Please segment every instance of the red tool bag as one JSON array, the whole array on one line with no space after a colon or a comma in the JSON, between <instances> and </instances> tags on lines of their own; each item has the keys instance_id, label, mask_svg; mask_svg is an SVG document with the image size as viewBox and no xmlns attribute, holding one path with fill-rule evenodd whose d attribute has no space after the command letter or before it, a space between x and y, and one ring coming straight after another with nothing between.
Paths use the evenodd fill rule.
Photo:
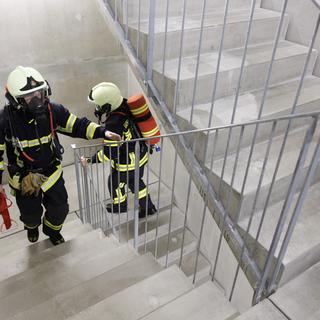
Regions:
<instances>
[{"instance_id":1,"label":"red tool bag","mask_svg":"<svg viewBox=\"0 0 320 320\"><path fill-rule=\"evenodd\" d=\"M6 229L6 230L10 229L12 225L12 224L10 216L8 209L12 205L12 201L8 199L5 193L0 193L0 213L3 219L3 222L0 228L0 231L2 231L4 225ZM7 200L9 201L9 205L8 206Z\"/></svg>"}]
</instances>

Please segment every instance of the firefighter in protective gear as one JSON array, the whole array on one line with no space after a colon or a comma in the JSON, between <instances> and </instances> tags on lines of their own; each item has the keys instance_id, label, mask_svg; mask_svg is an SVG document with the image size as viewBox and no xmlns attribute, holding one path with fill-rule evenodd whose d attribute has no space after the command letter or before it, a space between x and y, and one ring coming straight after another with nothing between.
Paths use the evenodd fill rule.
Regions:
<instances>
[{"instance_id":1,"label":"firefighter in protective gear","mask_svg":"<svg viewBox=\"0 0 320 320\"><path fill-rule=\"evenodd\" d=\"M135 143L122 144L119 148L117 144L111 145L107 145L94 156L91 159L92 162L102 162L111 160L111 173L108 178L108 186L111 197L113 199L112 204L107 204L107 211L115 213L127 212L127 200L125 188L126 183L133 194L134 193L135 183L135 171L136 161L139 161L139 192L138 196L139 200L139 218L144 218L157 212L149 194L147 194L147 188L143 180L144 167L148 161L148 148L144 142L140 142L140 153L136 160L135 147ZM127 104L127 99L123 98L119 89L115 84L108 82L102 82L93 87L88 97L88 101L95 105L95 114L98 118L100 123L104 123L105 127L121 136L123 141L129 141L140 137ZM111 142L106 139L105 142Z\"/></svg>"},{"instance_id":2,"label":"firefighter in protective gear","mask_svg":"<svg viewBox=\"0 0 320 320\"><path fill-rule=\"evenodd\" d=\"M97 124L90 121L86 118L79 118L72 114L61 104L50 102L49 97L51 93L49 85L40 73L32 68L19 66L9 74L7 82L6 93L7 104L0 112L0 186L4 167L3 156L5 148L8 160L9 183L12 192L15 196L20 213L20 219L24 224L30 243L38 240L39 233L38 228L41 224L43 210L42 205L46 208L43 220L43 232L48 236L54 245L64 242L64 239L60 232L69 209L67 192L64 183L61 164L63 149L59 142L57 132L70 136L87 139L106 138L105 129ZM119 136L111 134L111 138L120 140Z\"/></svg>"}]
</instances>

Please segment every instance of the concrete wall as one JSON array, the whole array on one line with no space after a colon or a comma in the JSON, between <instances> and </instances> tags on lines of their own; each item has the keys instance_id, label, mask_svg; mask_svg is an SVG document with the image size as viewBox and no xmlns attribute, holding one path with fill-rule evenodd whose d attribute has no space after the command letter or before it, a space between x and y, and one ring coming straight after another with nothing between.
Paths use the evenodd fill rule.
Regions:
<instances>
[{"instance_id":1,"label":"concrete wall","mask_svg":"<svg viewBox=\"0 0 320 320\"><path fill-rule=\"evenodd\" d=\"M287 12L290 17L290 21L288 30L286 38L291 41L301 44L309 46L319 12L319 9L313 4L311 0L289 0L288 3ZM283 1L275 0L262 0L261 7L273 10L282 11ZM318 57L315 67L314 72L315 75L320 76L320 57ZM320 51L320 36L319 31L314 48Z\"/></svg>"},{"instance_id":2,"label":"concrete wall","mask_svg":"<svg viewBox=\"0 0 320 320\"><path fill-rule=\"evenodd\" d=\"M94 120L93 113L93 107L87 103L86 98L91 87L100 81L113 81L127 94L127 65L122 55L122 48L109 29L100 11L97 0L27 0L11 0L9 1L0 1L0 11L1 15L0 24L0 86L4 89L8 73L18 65L31 66L39 70L50 83L53 93L52 100L64 104L73 113L80 116L86 116ZM61 136L61 142L65 146L64 165L73 162L73 157L70 143L87 143L86 141L74 140ZM0 102L3 106L5 102L4 97L0 95Z\"/></svg>"}]
</instances>

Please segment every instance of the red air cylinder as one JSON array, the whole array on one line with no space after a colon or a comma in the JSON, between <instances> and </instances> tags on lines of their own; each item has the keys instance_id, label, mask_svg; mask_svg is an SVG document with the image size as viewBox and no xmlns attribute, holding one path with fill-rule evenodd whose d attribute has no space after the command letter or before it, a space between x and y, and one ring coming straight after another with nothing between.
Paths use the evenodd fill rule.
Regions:
<instances>
[{"instance_id":1,"label":"red air cylinder","mask_svg":"<svg viewBox=\"0 0 320 320\"><path fill-rule=\"evenodd\" d=\"M143 95L142 94L138 94L129 98L127 102L129 106L131 112L135 119L135 122L139 128L143 138L155 137L146 141L150 146L157 144L161 138L156 137L158 136L160 135L160 130L149 108Z\"/></svg>"},{"instance_id":2,"label":"red air cylinder","mask_svg":"<svg viewBox=\"0 0 320 320\"><path fill-rule=\"evenodd\" d=\"M12 204L12 202L8 199L9 203L10 202L8 206L7 202L7 198L5 194L6 193L0 193L0 214L1 214L3 219L3 223L6 228L6 230L10 229L11 225L12 225L11 220L8 209Z\"/></svg>"}]
</instances>

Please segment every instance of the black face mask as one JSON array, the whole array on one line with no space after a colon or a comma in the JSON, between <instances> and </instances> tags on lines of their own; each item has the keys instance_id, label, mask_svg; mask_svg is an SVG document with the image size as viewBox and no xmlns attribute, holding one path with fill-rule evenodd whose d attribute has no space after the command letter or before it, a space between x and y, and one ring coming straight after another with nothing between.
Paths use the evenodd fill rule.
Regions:
<instances>
[{"instance_id":1,"label":"black face mask","mask_svg":"<svg viewBox=\"0 0 320 320\"><path fill-rule=\"evenodd\" d=\"M24 107L26 111L33 115L38 115L42 114L46 111L47 107L47 100L45 97L44 91L41 91L41 93L40 97L36 96L32 97L32 99L27 103L25 99L21 97L19 103Z\"/></svg>"}]
</instances>

